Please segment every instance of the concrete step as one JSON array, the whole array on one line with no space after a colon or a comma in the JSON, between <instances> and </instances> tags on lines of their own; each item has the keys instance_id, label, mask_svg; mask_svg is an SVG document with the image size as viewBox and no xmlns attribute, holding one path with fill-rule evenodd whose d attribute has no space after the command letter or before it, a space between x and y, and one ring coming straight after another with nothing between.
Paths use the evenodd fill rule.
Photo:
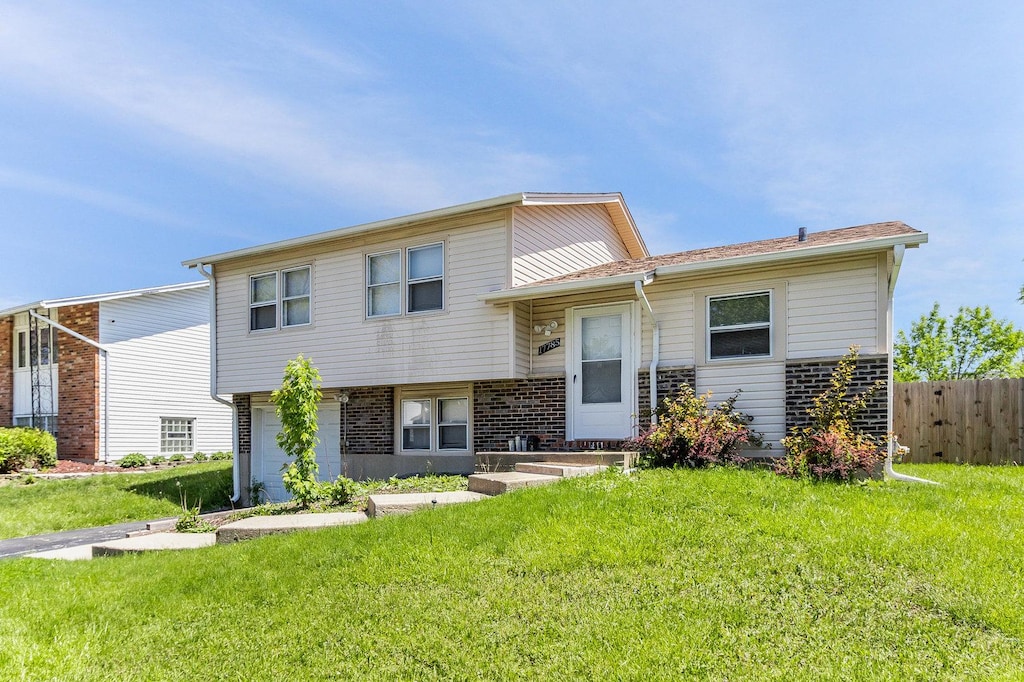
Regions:
<instances>
[{"instance_id":1,"label":"concrete step","mask_svg":"<svg viewBox=\"0 0 1024 682\"><path fill-rule=\"evenodd\" d=\"M275 534L286 533L302 530L322 528L341 525L350 525L367 521L367 515L361 512L336 512L332 513L321 513L254 516L220 526L216 533L216 544L223 544Z\"/></svg>"},{"instance_id":2,"label":"concrete step","mask_svg":"<svg viewBox=\"0 0 1024 682\"><path fill-rule=\"evenodd\" d=\"M513 471L470 475L468 481L469 491L493 496L521 488L552 484L562 479L558 476L532 473L517 472Z\"/></svg>"},{"instance_id":3,"label":"concrete step","mask_svg":"<svg viewBox=\"0 0 1024 682\"><path fill-rule=\"evenodd\" d=\"M528 473L539 474L569 478L596 474L607 469L607 465L579 464L551 462L520 462L515 465L515 471L521 473Z\"/></svg>"},{"instance_id":4,"label":"concrete step","mask_svg":"<svg viewBox=\"0 0 1024 682\"><path fill-rule=\"evenodd\" d=\"M190 549L212 546L216 543L216 535L212 533L156 533L147 535L117 540L92 545L92 557L159 551Z\"/></svg>"},{"instance_id":5,"label":"concrete step","mask_svg":"<svg viewBox=\"0 0 1024 682\"><path fill-rule=\"evenodd\" d=\"M480 493L465 491L450 491L452 492L372 495L368 497L367 515L373 518L383 516L412 513L421 509L434 508L441 506L477 501L487 496Z\"/></svg>"}]
</instances>

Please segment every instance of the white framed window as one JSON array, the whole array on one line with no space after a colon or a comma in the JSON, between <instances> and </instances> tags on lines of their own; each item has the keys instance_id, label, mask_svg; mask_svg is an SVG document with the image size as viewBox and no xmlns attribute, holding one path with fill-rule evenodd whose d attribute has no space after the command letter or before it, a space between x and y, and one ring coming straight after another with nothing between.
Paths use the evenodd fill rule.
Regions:
<instances>
[{"instance_id":1,"label":"white framed window","mask_svg":"<svg viewBox=\"0 0 1024 682\"><path fill-rule=\"evenodd\" d=\"M430 244L368 255L366 259L366 318L440 311L444 309L445 249L443 242Z\"/></svg>"},{"instance_id":2,"label":"white framed window","mask_svg":"<svg viewBox=\"0 0 1024 682\"><path fill-rule=\"evenodd\" d=\"M712 360L757 357L768 357L772 355L772 291L761 291L721 296L708 296L707 303L708 334L707 338L708 358Z\"/></svg>"},{"instance_id":3,"label":"white framed window","mask_svg":"<svg viewBox=\"0 0 1024 682\"><path fill-rule=\"evenodd\" d=\"M163 417L160 424L160 454L192 453L194 446L194 418L171 418Z\"/></svg>"},{"instance_id":4,"label":"white framed window","mask_svg":"<svg viewBox=\"0 0 1024 682\"><path fill-rule=\"evenodd\" d=\"M407 249L408 313L439 310L443 309L444 267L444 251L443 244L439 243L420 247Z\"/></svg>"},{"instance_id":5,"label":"white framed window","mask_svg":"<svg viewBox=\"0 0 1024 682\"><path fill-rule=\"evenodd\" d=\"M401 314L401 251L396 250L367 256L367 297L366 308L368 317L396 315Z\"/></svg>"},{"instance_id":6,"label":"white framed window","mask_svg":"<svg viewBox=\"0 0 1024 682\"><path fill-rule=\"evenodd\" d=\"M429 392L408 390L398 392L398 450L405 453L466 453L471 447L470 414L471 396L466 386L464 390L454 389Z\"/></svg>"},{"instance_id":7,"label":"white framed window","mask_svg":"<svg viewBox=\"0 0 1024 682\"><path fill-rule=\"evenodd\" d=\"M15 353L15 368L21 369L29 367L34 363L39 366L44 366L58 363L58 347L57 330L49 325L40 326L33 335L31 330L17 331L15 341L16 346Z\"/></svg>"},{"instance_id":8,"label":"white framed window","mask_svg":"<svg viewBox=\"0 0 1024 682\"><path fill-rule=\"evenodd\" d=\"M58 434L57 427L57 414L50 415L42 415L34 417L30 415L26 416L15 416L12 424L17 427L30 427L39 429L50 433L55 436Z\"/></svg>"},{"instance_id":9,"label":"white framed window","mask_svg":"<svg viewBox=\"0 0 1024 682\"><path fill-rule=\"evenodd\" d=\"M260 331L311 324L311 266L303 266L284 270L259 274L250 276L250 304L249 327L250 331Z\"/></svg>"}]
</instances>

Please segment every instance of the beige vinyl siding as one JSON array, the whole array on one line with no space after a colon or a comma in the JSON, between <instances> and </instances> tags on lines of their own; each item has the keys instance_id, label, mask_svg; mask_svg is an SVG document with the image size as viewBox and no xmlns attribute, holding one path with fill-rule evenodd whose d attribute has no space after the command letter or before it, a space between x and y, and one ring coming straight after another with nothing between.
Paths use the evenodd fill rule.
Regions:
<instances>
[{"instance_id":1,"label":"beige vinyl siding","mask_svg":"<svg viewBox=\"0 0 1024 682\"><path fill-rule=\"evenodd\" d=\"M231 410L209 397L209 301L207 288L201 288L100 302L100 342L109 349L109 455L116 460L133 451L149 455L160 454L160 421L162 417L193 419L194 451L230 450L232 446Z\"/></svg>"},{"instance_id":2,"label":"beige vinyl siding","mask_svg":"<svg viewBox=\"0 0 1024 682\"><path fill-rule=\"evenodd\" d=\"M852 262L830 264L789 278L787 309L788 313L787 340L788 358L802 358L843 355L852 343L859 345L862 353L886 352L884 348L878 348L879 284L876 259L872 257Z\"/></svg>"},{"instance_id":3,"label":"beige vinyl siding","mask_svg":"<svg viewBox=\"0 0 1024 682\"><path fill-rule=\"evenodd\" d=\"M712 391L712 404L716 404L728 398L738 389L743 390L736 404L736 409L753 417L752 428L764 434L765 441L772 443L772 450L764 454L777 454L781 452L779 441L785 434L785 362L762 363L739 362L735 363L700 366L696 368L696 384L698 395Z\"/></svg>"},{"instance_id":4,"label":"beige vinyl siding","mask_svg":"<svg viewBox=\"0 0 1024 682\"><path fill-rule=\"evenodd\" d=\"M324 386L384 385L508 378L512 372L510 317L507 307L483 304L477 295L505 287L507 268L507 235L504 211L493 212L414 228L398 229L294 250L277 255L217 265L218 376L222 392L266 391L279 385L284 365L300 352L311 358L323 377ZM445 241L444 311L365 319L365 255ZM312 264L312 324L306 327L250 333L248 329L248 290L250 274Z\"/></svg>"},{"instance_id":5,"label":"beige vinyl siding","mask_svg":"<svg viewBox=\"0 0 1024 682\"><path fill-rule=\"evenodd\" d=\"M513 238L512 285L516 286L583 269L596 265L630 257L606 209L599 205L529 206L515 208L513 219Z\"/></svg>"}]
</instances>

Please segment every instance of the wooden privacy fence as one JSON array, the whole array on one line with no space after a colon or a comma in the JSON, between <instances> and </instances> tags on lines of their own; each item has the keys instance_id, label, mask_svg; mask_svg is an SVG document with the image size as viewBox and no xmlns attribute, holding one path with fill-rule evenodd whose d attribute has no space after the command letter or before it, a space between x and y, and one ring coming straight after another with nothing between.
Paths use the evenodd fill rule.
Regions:
<instances>
[{"instance_id":1,"label":"wooden privacy fence","mask_svg":"<svg viewBox=\"0 0 1024 682\"><path fill-rule=\"evenodd\" d=\"M1024 444L1024 379L994 379L990 380L975 380L895 383L893 398L893 429L901 444L911 449L903 461L917 463L942 462L984 464L1024 463L1022 448Z\"/></svg>"}]
</instances>

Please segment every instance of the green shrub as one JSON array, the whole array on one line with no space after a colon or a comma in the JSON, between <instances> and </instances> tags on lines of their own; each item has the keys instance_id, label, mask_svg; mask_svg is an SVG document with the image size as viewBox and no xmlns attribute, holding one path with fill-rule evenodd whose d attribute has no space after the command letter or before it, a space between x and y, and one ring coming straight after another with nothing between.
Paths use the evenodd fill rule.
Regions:
<instances>
[{"instance_id":1,"label":"green shrub","mask_svg":"<svg viewBox=\"0 0 1024 682\"><path fill-rule=\"evenodd\" d=\"M212 524L203 520L200 515L201 511L201 499L194 507L190 507L187 502L187 493L181 489L181 485L180 481L176 481L176 485L179 489L179 495L183 513L176 522L175 526L175 530L180 533L203 533L214 532L217 528Z\"/></svg>"},{"instance_id":2,"label":"green shrub","mask_svg":"<svg viewBox=\"0 0 1024 682\"><path fill-rule=\"evenodd\" d=\"M192 457L193 461L198 463L207 461L209 458L207 454L203 452L197 452Z\"/></svg>"},{"instance_id":3,"label":"green shrub","mask_svg":"<svg viewBox=\"0 0 1024 682\"><path fill-rule=\"evenodd\" d=\"M355 481L339 475L333 482L329 481L319 481L316 493L317 498L326 500L333 505L343 505L349 502L355 493L356 489Z\"/></svg>"},{"instance_id":4,"label":"green shrub","mask_svg":"<svg viewBox=\"0 0 1024 682\"><path fill-rule=\"evenodd\" d=\"M185 454L181 453L175 453L168 458L172 462L184 462L187 458Z\"/></svg>"},{"instance_id":5,"label":"green shrub","mask_svg":"<svg viewBox=\"0 0 1024 682\"><path fill-rule=\"evenodd\" d=\"M872 476L885 459L885 447L874 436L854 430L853 424L856 417L866 406L869 399L885 383L881 380L859 395L850 395L850 388L858 354L858 347L851 346L849 353L842 358L832 374L829 388L814 398L812 407L807 410L813 421L810 426L801 428L795 427L790 430L790 435L781 440L786 453L774 465L775 473L794 478L847 481L855 478Z\"/></svg>"},{"instance_id":6,"label":"green shrub","mask_svg":"<svg viewBox=\"0 0 1024 682\"><path fill-rule=\"evenodd\" d=\"M123 468L136 468L144 466L149 462L145 455L135 452L137 453L130 453L124 456L119 462L119 466Z\"/></svg>"},{"instance_id":7,"label":"green shrub","mask_svg":"<svg viewBox=\"0 0 1024 682\"><path fill-rule=\"evenodd\" d=\"M149 461L150 464L155 465L161 464L167 461L166 457L161 455L157 455L150 458Z\"/></svg>"},{"instance_id":8,"label":"green shrub","mask_svg":"<svg viewBox=\"0 0 1024 682\"><path fill-rule=\"evenodd\" d=\"M0 473L9 473L26 467L39 468L53 467L56 463L56 441L52 434L35 428L19 427L12 428L0 428Z\"/></svg>"},{"instance_id":9,"label":"green shrub","mask_svg":"<svg viewBox=\"0 0 1024 682\"><path fill-rule=\"evenodd\" d=\"M219 451L210 454L208 458L212 461L228 460L232 459L232 452Z\"/></svg>"},{"instance_id":10,"label":"green shrub","mask_svg":"<svg viewBox=\"0 0 1024 682\"><path fill-rule=\"evenodd\" d=\"M739 455L743 445L762 446L763 436L749 427L752 418L734 409L739 392L714 407L708 405L710 393L698 397L689 386L684 386L676 397L665 399L658 411L657 423L630 443L630 447L639 451L638 466L646 468L684 466L693 468L725 463L742 463L747 460Z\"/></svg>"}]
</instances>

